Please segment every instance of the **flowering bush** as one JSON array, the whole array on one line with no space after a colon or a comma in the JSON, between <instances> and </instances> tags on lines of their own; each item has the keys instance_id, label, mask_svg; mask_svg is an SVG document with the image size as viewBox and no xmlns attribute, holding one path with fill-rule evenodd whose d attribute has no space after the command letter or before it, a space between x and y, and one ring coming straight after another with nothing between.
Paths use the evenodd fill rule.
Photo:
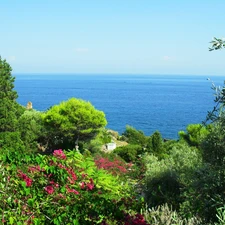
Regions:
<instances>
[{"instance_id":1,"label":"flowering bush","mask_svg":"<svg viewBox=\"0 0 225 225\"><path fill-rule=\"evenodd\" d=\"M123 161L119 158L113 158L111 161L109 158L105 157L97 156L95 159L95 163L98 168L100 168L104 169L108 171L114 175L122 175L127 174L129 170L132 165L133 164L128 164Z\"/></svg>"},{"instance_id":2,"label":"flowering bush","mask_svg":"<svg viewBox=\"0 0 225 225\"><path fill-rule=\"evenodd\" d=\"M0 220L2 224L36 224L73 224L77 225L96 224L125 224L128 212L137 212L140 207L139 202L135 196L132 198L129 186L114 176L101 169L97 168L94 161L91 157L87 158L77 152L72 151L66 154L61 150L55 150L52 156L40 155L27 155L19 156L17 153L5 152L0 156ZM130 224L138 224L133 222L138 218L130 216ZM127 204L129 201L131 205Z\"/></svg>"}]
</instances>

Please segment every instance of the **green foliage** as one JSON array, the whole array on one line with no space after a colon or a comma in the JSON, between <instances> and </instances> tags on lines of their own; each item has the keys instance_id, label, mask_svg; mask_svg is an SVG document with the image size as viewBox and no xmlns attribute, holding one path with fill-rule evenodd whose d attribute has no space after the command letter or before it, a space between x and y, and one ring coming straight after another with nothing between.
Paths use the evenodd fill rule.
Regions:
<instances>
[{"instance_id":1,"label":"green foliage","mask_svg":"<svg viewBox=\"0 0 225 225\"><path fill-rule=\"evenodd\" d=\"M209 51L218 50L224 48L225 48L225 40L222 38L218 38L214 37L212 41L210 42L212 46L209 48Z\"/></svg>"},{"instance_id":2,"label":"green foliage","mask_svg":"<svg viewBox=\"0 0 225 225\"><path fill-rule=\"evenodd\" d=\"M97 134L97 136L88 142L84 142L83 145L83 149L86 150L90 151L93 155L94 154L101 151L103 145L102 141L98 136ZM82 149L81 152L83 151Z\"/></svg>"},{"instance_id":3,"label":"green foliage","mask_svg":"<svg viewBox=\"0 0 225 225\"><path fill-rule=\"evenodd\" d=\"M139 145L133 145L129 144L129 145L118 147L114 150L114 153L117 154L123 159L127 162L135 162L137 159L138 161L139 155L143 153L143 148Z\"/></svg>"},{"instance_id":4,"label":"green foliage","mask_svg":"<svg viewBox=\"0 0 225 225\"><path fill-rule=\"evenodd\" d=\"M110 133L106 128L102 128L104 129L101 129L99 133L99 137L102 142L102 144L106 144L111 142L112 140L112 138Z\"/></svg>"},{"instance_id":5,"label":"green foliage","mask_svg":"<svg viewBox=\"0 0 225 225\"><path fill-rule=\"evenodd\" d=\"M0 151L4 149L5 150L7 149L13 152L17 151L20 152L24 152L25 148L24 144L20 137L20 133L18 132L0 132Z\"/></svg>"},{"instance_id":6,"label":"green foliage","mask_svg":"<svg viewBox=\"0 0 225 225\"><path fill-rule=\"evenodd\" d=\"M164 151L163 144L163 140L161 135L159 131L154 132L150 137L149 137L146 149L147 149L148 152L152 153L157 156L159 157L163 155Z\"/></svg>"},{"instance_id":7,"label":"green foliage","mask_svg":"<svg viewBox=\"0 0 225 225\"><path fill-rule=\"evenodd\" d=\"M200 124L191 124L186 127L187 132L183 131L181 131L178 133L180 138L180 140L184 140L185 141L191 146L201 147L200 146L200 145L203 139L209 134L211 125L205 126L204 126Z\"/></svg>"},{"instance_id":8,"label":"green foliage","mask_svg":"<svg viewBox=\"0 0 225 225\"><path fill-rule=\"evenodd\" d=\"M207 117L207 121L211 120L212 122L211 126L210 127L210 133L206 136L201 145L201 146L203 150L203 158L205 162L209 163L213 166L218 167L223 169L223 165L225 160L225 146L224 148L225 140L225 134L224 130L225 126L225 87L219 88L221 87L217 87L213 84L212 88L215 92L215 98L214 100L216 104L211 112L209 112Z\"/></svg>"},{"instance_id":9,"label":"green foliage","mask_svg":"<svg viewBox=\"0 0 225 225\"><path fill-rule=\"evenodd\" d=\"M142 131L137 130L134 128L130 126L126 126L126 130L125 131L122 135L124 136L124 140L128 142L129 144L136 145L145 146L147 142L147 138L146 137Z\"/></svg>"},{"instance_id":10,"label":"green foliage","mask_svg":"<svg viewBox=\"0 0 225 225\"><path fill-rule=\"evenodd\" d=\"M215 224L220 219L216 215L218 208L223 207L225 204L224 192L225 186L225 169L224 165L225 159L225 141L225 134L224 130L225 126L225 116L224 112L225 100L225 88L216 87L213 83L212 89L215 91L215 105L212 111L208 113L205 123L211 121L212 123L206 128L210 128L206 130L198 143L202 151L203 161L204 165L200 168L196 168L196 170L189 185L184 193L185 200L181 206L182 211L185 215L189 215L191 213L189 212L196 213L201 216L205 223L211 223ZM214 50L215 50L221 47L214 42Z\"/></svg>"},{"instance_id":11,"label":"green foliage","mask_svg":"<svg viewBox=\"0 0 225 225\"><path fill-rule=\"evenodd\" d=\"M216 86L212 81L212 90L213 88L215 98L214 99L215 105L212 110L208 112L208 114L204 123L207 124L205 123L209 121L213 122L217 122L218 121L223 123L224 125L225 119L225 115L224 117L225 109L225 87ZM225 85L225 82L224 83Z\"/></svg>"},{"instance_id":12,"label":"green foliage","mask_svg":"<svg viewBox=\"0 0 225 225\"><path fill-rule=\"evenodd\" d=\"M145 183L146 187L145 192L146 199L148 204L152 206L156 206L167 203L178 209L182 199L182 195L181 191L188 186L191 180L196 169L201 166L201 156L196 148L192 148L183 143L172 143L168 151L168 155L165 159L160 159L154 155L147 155L144 157L146 166L146 181Z\"/></svg>"},{"instance_id":13,"label":"green foliage","mask_svg":"<svg viewBox=\"0 0 225 225\"><path fill-rule=\"evenodd\" d=\"M87 141L89 139L94 137L98 133L100 129L104 127L106 124L105 114L101 111L96 110L90 103L79 99L72 98L65 102L62 102L58 105L51 107L43 116L44 125L48 128L48 137L49 141L51 141L53 146L57 146L61 141L61 146L59 147L64 147L63 142L66 142L67 148L74 148L75 144L75 141L79 140L83 140Z\"/></svg>"},{"instance_id":14,"label":"green foliage","mask_svg":"<svg viewBox=\"0 0 225 225\"><path fill-rule=\"evenodd\" d=\"M6 151L0 155L0 221L4 224L76 224L84 225L95 224L102 224L106 221L112 224L124 224L125 220L125 214L132 213L136 214L142 206L137 198L131 194L129 186L125 182L121 182L118 177L113 176L105 171L96 167L92 157L83 157L80 153L71 151L65 154L60 150L56 150L52 156L33 155L19 154L22 156L17 155L17 160L11 151ZM19 163L16 162L19 157L25 159ZM11 159L10 164L8 158Z\"/></svg>"},{"instance_id":15,"label":"green foliage","mask_svg":"<svg viewBox=\"0 0 225 225\"><path fill-rule=\"evenodd\" d=\"M218 207L216 216L218 220L218 223L214 224L216 225L224 225L225 223L225 206L219 208Z\"/></svg>"},{"instance_id":16,"label":"green foliage","mask_svg":"<svg viewBox=\"0 0 225 225\"><path fill-rule=\"evenodd\" d=\"M160 225L202 225L202 222L200 218L194 217L193 217L189 219L184 219L179 215L177 211L173 211L172 208L169 207L168 204L167 204L152 208L147 208L143 210L143 213L146 220L149 224Z\"/></svg>"},{"instance_id":17,"label":"green foliage","mask_svg":"<svg viewBox=\"0 0 225 225\"><path fill-rule=\"evenodd\" d=\"M100 152L102 149L103 145L104 145L111 142L111 136L105 128L101 128L103 129L100 129L98 134L91 140L88 143L87 139L84 143L83 141L83 150L82 148L81 152L86 149L87 150L94 154Z\"/></svg>"},{"instance_id":18,"label":"green foliage","mask_svg":"<svg viewBox=\"0 0 225 225\"><path fill-rule=\"evenodd\" d=\"M193 180L187 189L184 195L185 197L185 201L182 205L182 210L185 215L192 213L196 213L207 223L214 223L218 221L217 216L216 218L217 209L225 205L225 198L224 194L225 184L225 171L217 170L208 164L206 164L201 168L194 173Z\"/></svg>"},{"instance_id":19,"label":"green foliage","mask_svg":"<svg viewBox=\"0 0 225 225\"><path fill-rule=\"evenodd\" d=\"M168 170L162 173L161 173L157 176L150 179L148 178L146 179L146 183L145 198L147 203L152 206L155 206L167 203L170 205L172 205L174 209L178 208L181 201L180 193L181 185L178 174L174 171L170 171Z\"/></svg>"},{"instance_id":20,"label":"green foliage","mask_svg":"<svg viewBox=\"0 0 225 225\"><path fill-rule=\"evenodd\" d=\"M203 141L201 146L203 150L203 158L205 162L209 163L214 166L219 167L223 166L225 161L225 133L224 126L220 123L218 123L214 125L211 131L208 135Z\"/></svg>"},{"instance_id":21,"label":"green foliage","mask_svg":"<svg viewBox=\"0 0 225 225\"><path fill-rule=\"evenodd\" d=\"M11 76L11 72L12 70L10 66L6 61L7 60L2 60L0 56L0 100L1 98L0 105L0 132L11 132L15 131L16 124L17 120L16 113L18 104L16 103L17 95L16 91L13 90L14 86L14 82L15 78Z\"/></svg>"},{"instance_id":22,"label":"green foliage","mask_svg":"<svg viewBox=\"0 0 225 225\"><path fill-rule=\"evenodd\" d=\"M202 165L202 157L198 149L194 147L190 147L184 144L178 143L176 143L171 149L169 153L169 157L164 160L166 165L170 168L177 172L179 175L180 180L183 185L187 185L189 184L196 169L200 168Z\"/></svg>"},{"instance_id":23,"label":"green foliage","mask_svg":"<svg viewBox=\"0 0 225 225\"><path fill-rule=\"evenodd\" d=\"M22 140L28 148L36 149L37 147L37 141L43 139L40 137L44 137L46 133L46 132L43 125L42 117L42 113L34 110L26 110L20 117L18 120L18 130L20 131Z\"/></svg>"}]
</instances>

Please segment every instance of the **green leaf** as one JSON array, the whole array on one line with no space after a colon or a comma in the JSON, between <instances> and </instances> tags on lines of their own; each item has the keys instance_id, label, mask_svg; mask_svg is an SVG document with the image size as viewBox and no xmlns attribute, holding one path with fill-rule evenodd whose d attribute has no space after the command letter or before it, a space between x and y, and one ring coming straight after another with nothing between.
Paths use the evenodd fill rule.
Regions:
<instances>
[{"instance_id":1,"label":"green leaf","mask_svg":"<svg viewBox=\"0 0 225 225\"><path fill-rule=\"evenodd\" d=\"M14 220L14 218L12 217L9 218L9 223L12 224L13 224Z\"/></svg>"},{"instance_id":2,"label":"green leaf","mask_svg":"<svg viewBox=\"0 0 225 225\"><path fill-rule=\"evenodd\" d=\"M34 199L28 199L28 205L32 207L33 207L34 203Z\"/></svg>"},{"instance_id":3,"label":"green leaf","mask_svg":"<svg viewBox=\"0 0 225 225\"><path fill-rule=\"evenodd\" d=\"M79 225L79 221L76 219L73 220L73 225Z\"/></svg>"}]
</instances>

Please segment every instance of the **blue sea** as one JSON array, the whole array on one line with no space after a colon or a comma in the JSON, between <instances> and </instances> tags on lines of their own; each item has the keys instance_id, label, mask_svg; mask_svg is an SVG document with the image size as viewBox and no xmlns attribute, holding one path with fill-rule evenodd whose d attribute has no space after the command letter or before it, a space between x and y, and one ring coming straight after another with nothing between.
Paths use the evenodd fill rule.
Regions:
<instances>
[{"instance_id":1,"label":"blue sea","mask_svg":"<svg viewBox=\"0 0 225 225\"><path fill-rule=\"evenodd\" d=\"M188 124L199 123L205 120L208 111L210 111L214 105L214 93L211 87L212 81L217 85L223 86L224 77L211 76L209 81L208 76L161 75L74 75L54 74L28 75L16 74L15 89L18 93L18 102L25 106L29 100L33 103L33 108L37 110L44 111L54 105L67 100L72 97L79 98L90 102L94 105L96 109L104 111L108 123L106 127L117 131L121 134L125 129L126 125L130 125L139 130L142 130L146 135L150 135L157 130L161 132L162 136L165 138L177 139L179 130L185 130Z\"/></svg>"}]
</instances>

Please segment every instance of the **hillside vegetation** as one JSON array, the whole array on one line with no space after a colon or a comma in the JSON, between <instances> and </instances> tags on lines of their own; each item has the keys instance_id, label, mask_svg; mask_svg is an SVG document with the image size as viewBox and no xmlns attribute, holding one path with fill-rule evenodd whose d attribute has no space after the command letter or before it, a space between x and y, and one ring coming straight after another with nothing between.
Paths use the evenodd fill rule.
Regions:
<instances>
[{"instance_id":1,"label":"hillside vegetation","mask_svg":"<svg viewBox=\"0 0 225 225\"><path fill-rule=\"evenodd\" d=\"M178 140L164 140L158 130L149 136L131 126L127 126L121 136L116 132L105 128L107 123L104 112L98 110L89 102L79 99L72 98L51 107L44 113L31 108L25 108L17 103L17 94L14 88L14 78L11 73L11 66L5 61L0 58L0 200L0 224L62 224L87 225L91 224L112 225L148 224L169 225L225 224L225 116L224 112L225 94L225 88L220 89L214 86L216 107L206 117L206 124L189 124L185 131L178 131L179 136ZM117 143L117 148L111 151L105 151L104 146L111 142Z\"/></svg>"}]
</instances>

